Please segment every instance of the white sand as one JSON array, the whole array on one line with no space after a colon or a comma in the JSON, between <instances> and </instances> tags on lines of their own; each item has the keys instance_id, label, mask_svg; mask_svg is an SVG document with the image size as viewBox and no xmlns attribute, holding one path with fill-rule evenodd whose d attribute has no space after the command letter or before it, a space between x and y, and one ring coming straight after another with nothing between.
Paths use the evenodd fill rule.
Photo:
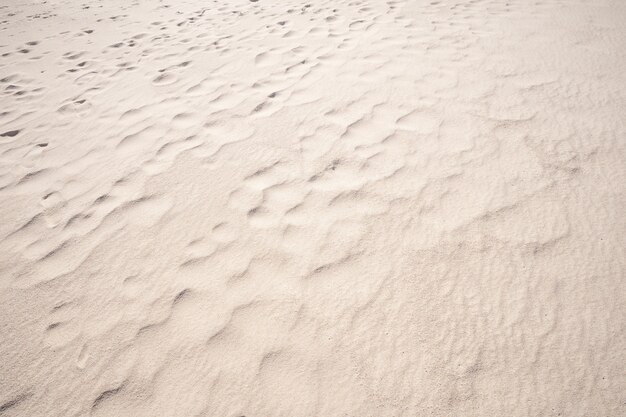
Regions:
<instances>
[{"instance_id":1,"label":"white sand","mask_svg":"<svg viewBox=\"0 0 626 417\"><path fill-rule=\"evenodd\" d=\"M625 416L626 405L626 0L417 0L257 1L3 0L0 11L0 416L358 417L409 416Z\"/></svg>"}]
</instances>

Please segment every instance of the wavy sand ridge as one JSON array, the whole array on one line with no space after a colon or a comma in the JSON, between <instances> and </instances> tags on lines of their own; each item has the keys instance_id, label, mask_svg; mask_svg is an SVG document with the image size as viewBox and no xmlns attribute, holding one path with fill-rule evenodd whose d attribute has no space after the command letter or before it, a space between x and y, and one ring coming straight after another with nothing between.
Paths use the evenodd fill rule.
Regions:
<instances>
[{"instance_id":1,"label":"wavy sand ridge","mask_svg":"<svg viewBox=\"0 0 626 417\"><path fill-rule=\"evenodd\" d=\"M606 0L332 1L53 1L32 3L10 0L0 10L0 416L618 416L626 415L626 219L626 29L626 2Z\"/></svg>"}]
</instances>

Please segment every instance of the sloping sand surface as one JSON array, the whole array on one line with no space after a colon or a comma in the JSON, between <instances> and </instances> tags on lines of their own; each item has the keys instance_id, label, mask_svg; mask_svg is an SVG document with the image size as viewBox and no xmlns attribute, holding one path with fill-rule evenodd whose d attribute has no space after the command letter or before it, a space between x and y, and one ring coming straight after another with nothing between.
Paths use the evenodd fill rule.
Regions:
<instances>
[{"instance_id":1,"label":"sloping sand surface","mask_svg":"<svg viewBox=\"0 0 626 417\"><path fill-rule=\"evenodd\" d=\"M626 414L626 6L625 0L286 0L85 0L3 1L0 9L0 416L42 417L95 416L163 417L622 416Z\"/></svg>"}]
</instances>

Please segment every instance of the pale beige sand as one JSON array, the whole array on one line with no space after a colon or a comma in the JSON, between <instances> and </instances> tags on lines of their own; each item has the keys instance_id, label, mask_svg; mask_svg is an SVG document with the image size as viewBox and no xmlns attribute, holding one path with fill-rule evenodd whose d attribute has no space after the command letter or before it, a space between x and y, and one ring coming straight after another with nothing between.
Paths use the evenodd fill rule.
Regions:
<instances>
[{"instance_id":1,"label":"pale beige sand","mask_svg":"<svg viewBox=\"0 0 626 417\"><path fill-rule=\"evenodd\" d=\"M625 416L626 410L626 1L616 0L417 0L257 1L3 0L0 17L0 416L227 416L266 417L329 416Z\"/></svg>"}]
</instances>

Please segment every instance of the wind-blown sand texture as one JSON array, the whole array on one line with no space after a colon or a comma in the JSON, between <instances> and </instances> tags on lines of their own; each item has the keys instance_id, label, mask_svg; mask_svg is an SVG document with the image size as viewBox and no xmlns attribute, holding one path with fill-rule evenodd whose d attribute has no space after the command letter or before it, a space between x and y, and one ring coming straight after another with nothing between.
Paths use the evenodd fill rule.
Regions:
<instances>
[{"instance_id":1,"label":"wind-blown sand texture","mask_svg":"<svg viewBox=\"0 0 626 417\"><path fill-rule=\"evenodd\" d=\"M626 2L618 0L420 0L254 1L4 0L0 14L0 416L224 417L545 416L626 416Z\"/></svg>"}]
</instances>

